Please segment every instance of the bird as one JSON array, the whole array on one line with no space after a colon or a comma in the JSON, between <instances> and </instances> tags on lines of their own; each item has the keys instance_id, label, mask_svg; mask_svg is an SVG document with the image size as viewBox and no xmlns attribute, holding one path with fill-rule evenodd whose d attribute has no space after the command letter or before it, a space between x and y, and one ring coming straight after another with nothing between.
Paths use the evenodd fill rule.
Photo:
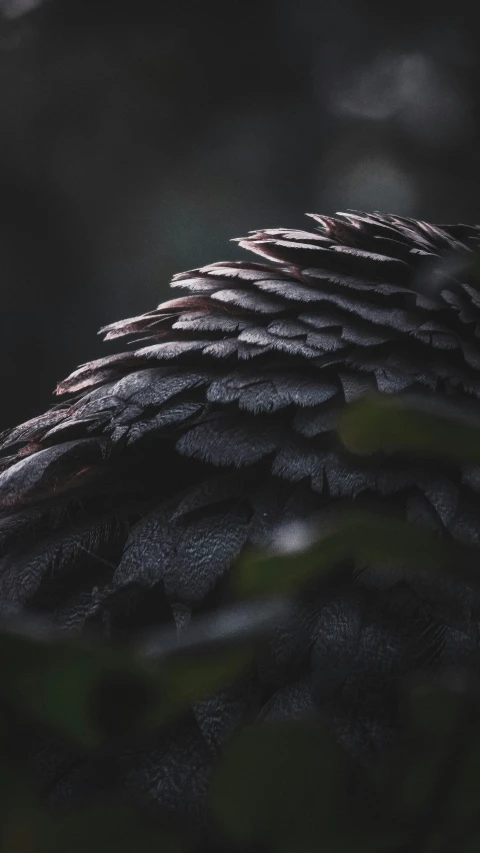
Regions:
<instances>
[{"instance_id":1,"label":"bird","mask_svg":"<svg viewBox=\"0 0 480 853\"><path fill-rule=\"evenodd\" d=\"M85 636L94 631L104 642L128 641L140 631L163 626L181 634L224 605L232 568L246 548L274 549L278 532L313 519L320 525L343 508L387 509L451 542L480 546L480 479L477 468L420 457L406 460L394 451L359 457L343 446L336 431L345 406L371 392L389 395L421 394L441 402L451 410L480 400L480 289L475 265L480 247L480 226L437 225L396 215L350 211L330 216L312 214L313 230L266 229L251 232L237 243L257 259L219 262L173 276L171 298L140 316L112 323L101 330L107 340L133 339L130 348L82 365L56 387L61 400L45 413L3 433L0 440L0 615L5 619L36 615L62 633ZM106 771L88 755L71 756L68 749L39 739L35 760L39 782L54 809L114 787L155 808L165 819L202 820L211 770L224 745L246 723L328 718L339 746L360 762L390 743L398 726L398 682L413 671L479 664L479 594L469 585L449 579L411 577L408 571L385 575L364 567L347 566L327 585L314 585L298 596L273 628L259 662L241 682L192 705L186 717L161 730L153 741L124 751Z\"/></svg>"}]
</instances>

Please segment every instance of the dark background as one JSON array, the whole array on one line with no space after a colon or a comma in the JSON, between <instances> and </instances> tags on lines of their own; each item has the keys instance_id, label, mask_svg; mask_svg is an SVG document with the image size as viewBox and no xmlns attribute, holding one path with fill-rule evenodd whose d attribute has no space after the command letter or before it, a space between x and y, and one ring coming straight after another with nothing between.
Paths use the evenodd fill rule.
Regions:
<instances>
[{"instance_id":1,"label":"dark background","mask_svg":"<svg viewBox=\"0 0 480 853\"><path fill-rule=\"evenodd\" d=\"M173 272L242 253L229 239L258 227L309 227L302 211L330 213L348 208L383 210L438 221L480 221L477 176L479 172L480 92L476 25L459 3L444 11L436 4L367 2L360 0L264 0L222 3L83 0L0 0L0 371L1 395L0 428L30 417L49 405L54 384L80 363L110 350L95 335L101 324L150 309L163 299Z\"/></svg>"}]
</instances>

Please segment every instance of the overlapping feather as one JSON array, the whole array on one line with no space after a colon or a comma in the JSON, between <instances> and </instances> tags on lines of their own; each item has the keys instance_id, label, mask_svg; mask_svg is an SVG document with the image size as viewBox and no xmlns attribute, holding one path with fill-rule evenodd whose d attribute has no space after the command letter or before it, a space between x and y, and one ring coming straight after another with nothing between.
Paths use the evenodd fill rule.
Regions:
<instances>
[{"instance_id":1,"label":"overlapping feather","mask_svg":"<svg viewBox=\"0 0 480 853\"><path fill-rule=\"evenodd\" d=\"M73 395L49 412L1 436L4 459L0 483L0 600L4 612L26 609L47 614L66 629L82 630L103 617L124 634L139 629L138 620L123 610L115 622L116 600L143 600L160 588L165 602L157 617L181 629L196 613L221 603L229 567L247 543L268 543L277 524L363 502L376 502L458 540L478 543L480 527L480 479L475 473L421 461L407 464L392 454L362 460L341 449L333 431L344 404L373 389L388 393L420 391L441 397L447 406L480 399L480 295L474 262L480 243L480 229L468 226L438 226L394 216L347 213L336 218L315 216L318 232L273 229L253 232L239 244L274 263L218 263L175 276L172 284L188 292L141 316L111 324L102 331L109 340L135 334L138 348L83 365L58 386L57 393ZM395 725L395 686L400 676L423 664L437 667L478 655L475 597L471 590L438 584L433 602L420 582L377 583L366 570L300 601L294 622L280 626L267 655L240 695L225 694L194 709L195 739L209 755L241 719L293 717L328 709L340 740L355 754L385 743ZM155 753L128 761L129 777L156 799L145 779L155 774ZM179 727L170 738L170 754L163 741L157 762L174 761L193 731Z\"/></svg>"}]
</instances>

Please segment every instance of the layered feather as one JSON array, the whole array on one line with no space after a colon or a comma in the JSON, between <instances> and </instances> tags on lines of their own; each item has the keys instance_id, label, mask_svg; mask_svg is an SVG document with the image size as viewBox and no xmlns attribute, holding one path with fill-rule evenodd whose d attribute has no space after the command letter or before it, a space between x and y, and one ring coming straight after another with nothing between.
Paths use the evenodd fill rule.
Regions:
<instances>
[{"instance_id":1,"label":"layered feather","mask_svg":"<svg viewBox=\"0 0 480 853\"><path fill-rule=\"evenodd\" d=\"M230 567L246 544L269 544L278 525L315 515L320 519L340 507L378 504L435 530L442 536L477 545L480 535L480 478L476 471L419 460L407 463L394 454L357 459L340 447L334 431L344 405L370 391L435 394L447 407L480 400L480 293L475 265L480 229L468 226L436 226L399 217L348 213L335 218L316 216L317 232L274 229L253 232L239 244L269 261L217 263L175 276L172 284L187 291L143 315L103 328L107 340L134 334L137 348L83 365L57 388L68 401L2 436L3 471L0 475L0 600L3 612L39 611L66 630L87 631L92 624L108 624L108 636L133 634L145 622L171 622L180 632L199 612L221 605ZM421 581L401 577L383 581L367 571L345 573L328 591L321 587L298 600L295 618L279 627L250 681L193 708L191 720L164 737L156 753L128 757L126 779L166 809L162 786L149 783L195 741L195 754L206 773L217 747L242 720L291 718L328 711L339 740L355 755L383 745L395 730L397 679L419 667L440 667L477 658L477 594L459 584L436 584L434 596ZM156 618L144 604L155 590L161 596ZM120 604L126 597L136 601L130 612ZM179 781L177 799L188 795ZM197 794L203 799L204 770Z\"/></svg>"}]
</instances>

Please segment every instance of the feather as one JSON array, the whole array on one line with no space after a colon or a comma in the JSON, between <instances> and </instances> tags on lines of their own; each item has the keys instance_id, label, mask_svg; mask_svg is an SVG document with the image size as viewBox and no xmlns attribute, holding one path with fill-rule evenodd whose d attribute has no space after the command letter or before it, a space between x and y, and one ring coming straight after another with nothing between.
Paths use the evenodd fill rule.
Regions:
<instances>
[{"instance_id":1,"label":"feather","mask_svg":"<svg viewBox=\"0 0 480 853\"><path fill-rule=\"evenodd\" d=\"M219 290L212 294L212 298L220 302L235 305L247 311L271 315L282 311L282 304L278 301L264 297L258 294L238 289L231 289L227 290Z\"/></svg>"},{"instance_id":2,"label":"feather","mask_svg":"<svg viewBox=\"0 0 480 853\"><path fill-rule=\"evenodd\" d=\"M303 435L310 438L319 434L332 431L336 429L343 407L338 400L336 393L334 398L329 400L324 404L298 411L295 415L293 422L294 428Z\"/></svg>"},{"instance_id":3,"label":"feather","mask_svg":"<svg viewBox=\"0 0 480 853\"><path fill-rule=\"evenodd\" d=\"M167 648L199 648L202 644L202 613L216 611L215 643L232 641L231 614L223 609L232 565L246 547L274 548L301 525L324 524L342 508L377 507L433 531L438 538L480 548L480 475L476 467L405 458L392 450L358 459L341 448L334 432L346 404L372 391L405 395L418 390L456 414L480 400L480 294L472 261L480 249L480 228L463 225L435 225L403 217L350 211L333 217L313 215L316 231L272 229L254 231L238 243L269 261L223 261L177 274L171 283L185 292L136 317L111 323L102 330L107 340L136 335L130 350L86 363L58 385L57 393L70 395L65 402L0 436L0 609L3 614L39 613L60 630L110 640L132 641L140 631L161 628ZM420 667L434 673L478 660L478 592L459 581L421 577L407 566L381 568L347 562L327 582L314 582L263 630L264 647L251 670L235 685L192 705L183 719L143 743L115 744L108 776L93 753L80 755L68 770L66 752L53 751L48 773L38 769L43 747L37 748L37 772L52 805L65 807L104 786L156 807L164 818L201 824L211 766L229 736L247 721L329 718L337 740L350 754L362 760L394 739L399 724L398 685ZM245 636L254 637L253 625L238 615Z\"/></svg>"},{"instance_id":4,"label":"feather","mask_svg":"<svg viewBox=\"0 0 480 853\"><path fill-rule=\"evenodd\" d=\"M249 373L237 371L212 382L207 390L207 399L213 403L229 403L238 402L240 409L255 413L264 412L271 413L290 405L305 406L313 406L328 399L338 392L338 387L336 383L325 380L321 383L314 377L305 377L300 374L293 373L288 374L275 372L261 373Z\"/></svg>"},{"instance_id":5,"label":"feather","mask_svg":"<svg viewBox=\"0 0 480 853\"><path fill-rule=\"evenodd\" d=\"M282 430L275 426L264 416L235 415L228 413L220 417L210 418L197 426L192 427L176 444L177 450L182 454L219 466L231 465L237 467L253 464L274 451L282 443Z\"/></svg>"},{"instance_id":6,"label":"feather","mask_svg":"<svg viewBox=\"0 0 480 853\"><path fill-rule=\"evenodd\" d=\"M56 470L58 463L62 462L62 467L68 463L68 472L72 476L80 472L83 466L100 462L102 458L102 446L95 440L85 439L81 441L72 441L42 450L17 462L0 475L0 507L4 508L18 506L33 497L32 493L37 492L41 488L45 489L55 487L56 481Z\"/></svg>"},{"instance_id":7,"label":"feather","mask_svg":"<svg viewBox=\"0 0 480 853\"><path fill-rule=\"evenodd\" d=\"M227 570L246 540L248 515L247 508L240 505L225 509L221 506L194 518L178 516L172 521L176 508L172 505L149 515L134 527L126 544L123 557L113 577L114 585L123 586L127 583L138 582L154 585L162 580L168 597L171 601L197 605L205 598L220 578Z\"/></svg>"},{"instance_id":8,"label":"feather","mask_svg":"<svg viewBox=\"0 0 480 853\"><path fill-rule=\"evenodd\" d=\"M0 601L7 601L16 606L24 604L38 594L40 586L47 574L51 587L57 578L67 572L71 574L80 562L80 569L96 558L100 561L99 550L102 545L116 539L120 544L125 538L126 522L115 515L98 518L93 525L90 520L57 532L40 540L26 552L22 549L4 556L0 568Z\"/></svg>"}]
</instances>

